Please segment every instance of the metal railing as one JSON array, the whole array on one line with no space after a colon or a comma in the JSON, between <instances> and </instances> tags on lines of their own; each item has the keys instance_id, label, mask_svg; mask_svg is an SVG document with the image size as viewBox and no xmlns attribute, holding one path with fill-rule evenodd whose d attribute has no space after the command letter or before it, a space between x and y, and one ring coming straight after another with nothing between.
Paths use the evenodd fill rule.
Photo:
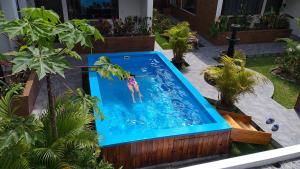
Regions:
<instances>
[{"instance_id":1,"label":"metal railing","mask_svg":"<svg viewBox=\"0 0 300 169\"><path fill-rule=\"evenodd\" d=\"M192 166L181 168L184 169L236 169L240 169L258 167L272 164L288 160L291 160L296 159L300 157L300 144L288 147L271 150L253 154L236 157L207 163Z\"/></svg>"}]
</instances>

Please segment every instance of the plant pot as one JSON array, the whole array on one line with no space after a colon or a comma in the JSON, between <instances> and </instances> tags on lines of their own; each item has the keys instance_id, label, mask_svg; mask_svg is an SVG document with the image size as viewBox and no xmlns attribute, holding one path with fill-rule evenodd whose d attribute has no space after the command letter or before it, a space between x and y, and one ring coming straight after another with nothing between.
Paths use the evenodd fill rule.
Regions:
<instances>
[{"instance_id":1,"label":"plant pot","mask_svg":"<svg viewBox=\"0 0 300 169\"><path fill-rule=\"evenodd\" d=\"M237 110L235 106L234 105L228 106L221 103L221 101L217 101L216 105L216 109L229 112L235 112Z\"/></svg>"},{"instance_id":2,"label":"plant pot","mask_svg":"<svg viewBox=\"0 0 300 169\"><path fill-rule=\"evenodd\" d=\"M39 92L39 81L36 73L35 72L31 72L27 81L22 95L16 96L12 101L12 107L15 108L16 108L15 114L22 116L26 116L30 115L32 111L37 97Z\"/></svg>"},{"instance_id":3,"label":"plant pot","mask_svg":"<svg viewBox=\"0 0 300 169\"><path fill-rule=\"evenodd\" d=\"M127 52L148 51L152 51L154 50L155 40L155 36L153 35L138 35L136 36L123 36L105 37L105 38L104 42L101 41L97 41L93 42L93 47L94 47L92 51L93 53L101 53L122 52ZM91 50L88 48L84 48L78 45L75 49L78 53L83 54L90 54Z\"/></svg>"},{"instance_id":4,"label":"plant pot","mask_svg":"<svg viewBox=\"0 0 300 169\"><path fill-rule=\"evenodd\" d=\"M284 38L289 37L291 33L291 29L268 29L264 30L252 30L238 31L236 36L240 38L239 44L254 43L264 43L273 42L277 39L280 38ZM210 37L209 40L215 45L227 45L228 43L228 39L227 41L226 37L230 36L231 32L223 32L214 37Z\"/></svg>"},{"instance_id":5,"label":"plant pot","mask_svg":"<svg viewBox=\"0 0 300 169\"><path fill-rule=\"evenodd\" d=\"M172 62L175 67L179 70L182 70L186 67L191 66L183 59L175 59L173 56Z\"/></svg>"}]
</instances>

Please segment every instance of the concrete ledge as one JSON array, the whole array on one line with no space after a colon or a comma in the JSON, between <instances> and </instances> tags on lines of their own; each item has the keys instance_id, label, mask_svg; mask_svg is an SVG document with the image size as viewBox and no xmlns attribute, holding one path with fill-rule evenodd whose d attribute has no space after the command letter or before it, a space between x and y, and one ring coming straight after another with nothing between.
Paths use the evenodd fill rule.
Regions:
<instances>
[{"instance_id":1,"label":"concrete ledge","mask_svg":"<svg viewBox=\"0 0 300 169\"><path fill-rule=\"evenodd\" d=\"M182 168L185 169L207 169L211 168L216 169L237 169L250 168L262 166L272 164L283 161L295 159L300 157L300 144L298 145L287 147L258 153L242 156L226 159L208 163L193 166Z\"/></svg>"}]
</instances>

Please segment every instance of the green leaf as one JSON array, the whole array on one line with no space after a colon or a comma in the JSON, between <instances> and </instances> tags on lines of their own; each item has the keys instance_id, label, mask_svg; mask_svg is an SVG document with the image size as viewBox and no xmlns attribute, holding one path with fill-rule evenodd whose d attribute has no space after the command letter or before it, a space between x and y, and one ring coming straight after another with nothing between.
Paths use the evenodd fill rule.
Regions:
<instances>
[{"instance_id":1,"label":"green leaf","mask_svg":"<svg viewBox=\"0 0 300 169\"><path fill-rule=\"evenodd\" d=\"M46 10L42 7L43 8L22 8L21 12L23 17L30 20L42 19L49 22L50 23L54 25L58 23L59 21L59 15L53 11L51 10Z\"/></svg>"}]
</instances>

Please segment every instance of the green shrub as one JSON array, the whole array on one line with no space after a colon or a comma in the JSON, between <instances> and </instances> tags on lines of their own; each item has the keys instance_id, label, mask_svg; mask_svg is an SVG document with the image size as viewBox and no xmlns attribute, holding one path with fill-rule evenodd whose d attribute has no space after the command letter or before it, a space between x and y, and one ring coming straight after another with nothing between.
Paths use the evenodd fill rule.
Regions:
<instances>
[{"instance_id":1,"label":"green shrub","mask_svg":"<svg viewBox=\"0 0 300 169\"><path fill-rule=\"evenodd\" d=\"M211 84L215 86L220 93L220 104L226 107L231 108L235 102L237 102L240 95L248 93L253 94L254 92L254 86L263 79L254 72L250 71L245 68L245 63L244 56L240 53L235 58L231 58L227 56L223 56L221 60L222 65L218 66L213 66L208 68L203 72L206 80Z\"/></svg>"},{"instance_id":2,"label":"green shrub","mask_svg":"<svg viewBox=\"0 0 300 169\"><path fill-rule=\"evenodd\" d=\"M156 32L160 33L161 34L165 32L165 31L169 29L173 26L174 26L174 24L170 18L160 13L155 9L153 11L153 31Z\"/></svg>"},{"instance_id":3,"label":"green shrub","mask_svg":"<svg viewBox=\"0 0 300 169\"><path fill-rule=\"evenodd\" d=\"M179 69L181 70L182 69L186 66L188 65L184 59L184 53L186 53L190 48L191 50L192 46L193 45L189 44L189 38L193 36L193 34L190 30L189 23L187 22L184 22L180 23L170 29L166 31L166 34L169 38L169 42L174 54L174 56L172 59L173 64Z\"/></svg>"},{"instance_id":4,"label":"green shrub","mask_svg":"<svg viewBox=\"0 0 300 169\"><path fill-rule=\"evenodd\" d=\"M281 38L280 41L282 41L286 42L287 45L284 53L280 58L279 56L278 60L281 65L281 66L285 72L289 73L297 82L300 82L300 43L299 41L288 38ZM297 19L296 18L298 27L300 28L300 19Z\"/></svg>"}]
</instances>

